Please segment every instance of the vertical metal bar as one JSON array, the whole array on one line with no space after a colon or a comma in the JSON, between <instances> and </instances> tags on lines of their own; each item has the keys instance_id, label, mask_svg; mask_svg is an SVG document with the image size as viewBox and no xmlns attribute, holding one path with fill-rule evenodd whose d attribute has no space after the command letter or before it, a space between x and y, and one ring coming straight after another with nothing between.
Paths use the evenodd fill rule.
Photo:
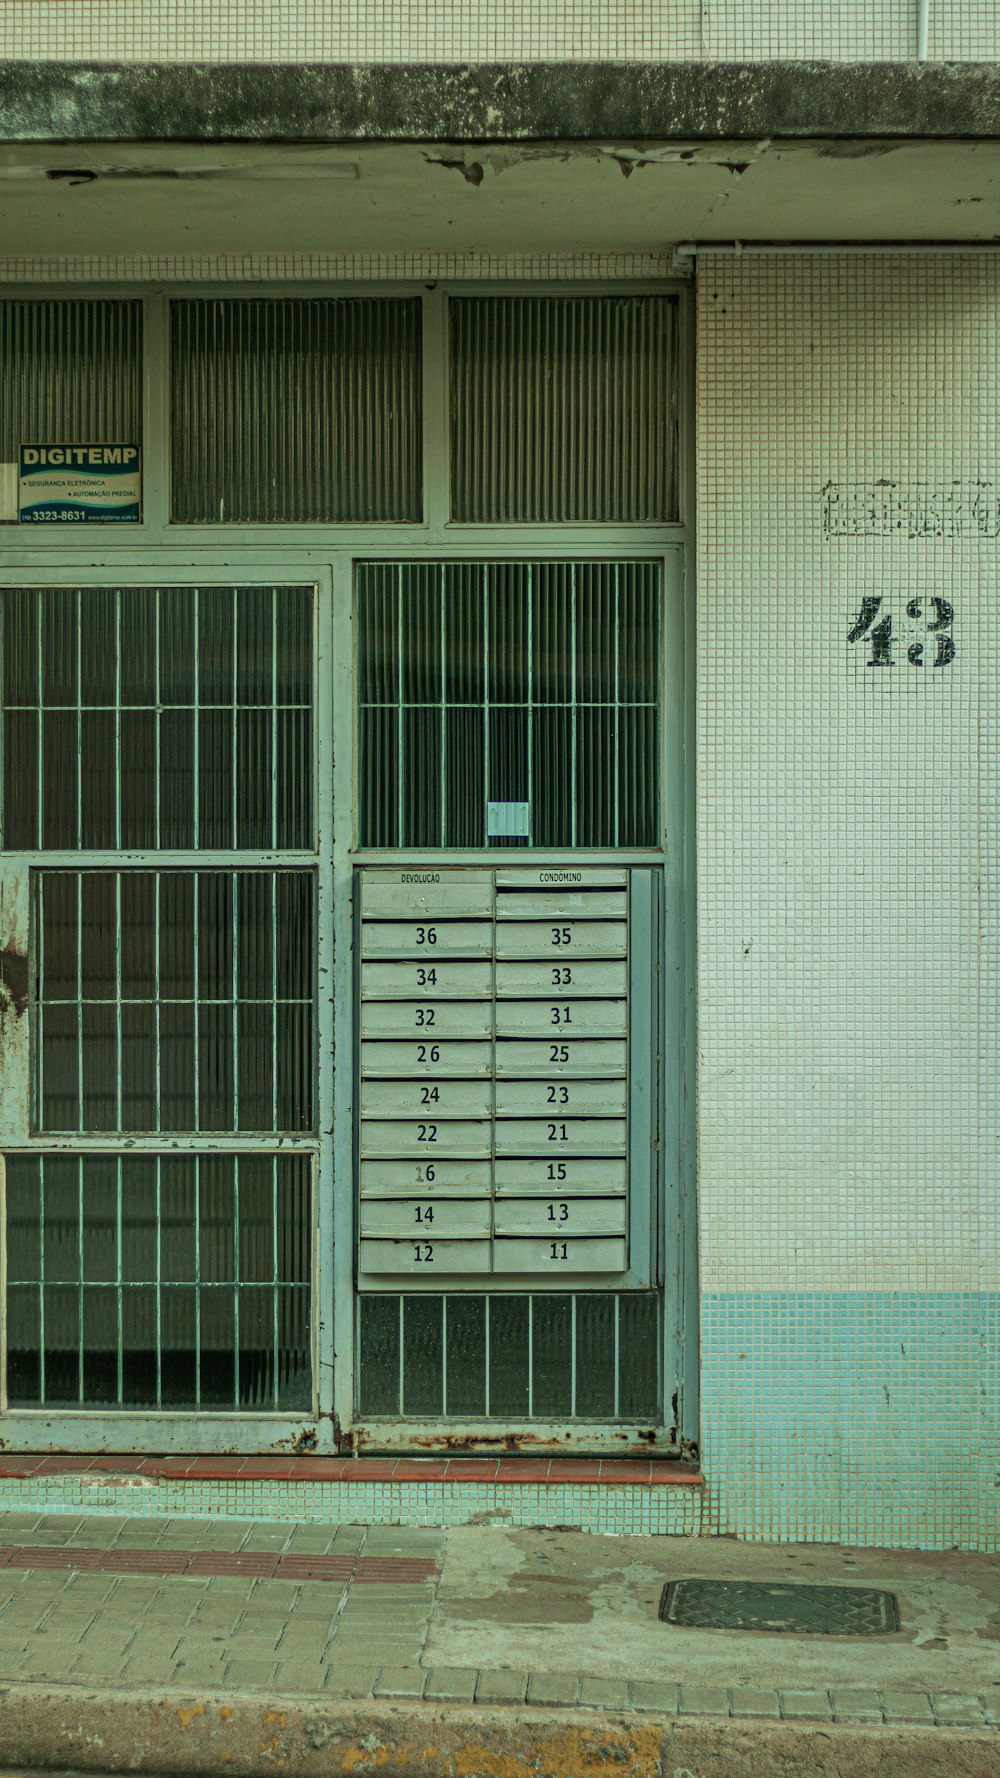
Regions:
<instances>
[{"instance_id":1,"label":"vertical metal bar","mask_svg":"<svg viewBox=\"0 0 1000 1778\"><path fill-rule=\"evenodd\" d=\"M162 1156L157 1153L156 1161L155 1213L156 1217L156 1267L155 1290L156 1356L156 1407L162 1410L163 1400L162 1378L163 1364L163 1304L162 1281Z\"/></svg>"},{"instance_id":2,"label":"vertical metal bar","mask_svg":"<svg viewBox=\"0 0 1000 1778\"><path fill-rule=\"evenodd\" d=\"M200 965L200 873L196 870L192 873L193 947L193 1052L192 1056L193 1076L194 1131L199 1131L201 1127L200 1073L200 1002L201 988Z\"/></svg>"},{"instance_id":3,"label":"vertical metal bar","mask_svg":"<svg viewBox=\"0 0 1000 1778\"><path fill-rule=\"evenodd\" d=\"M45 590L40 587L37 591L36 610L36 662L37 684L37 757L36 846L42 848L44 832L44 806L46 771L45 766L44 731L44 657L43 634Z\"/></svg>"},{"instance_id":4,"label":"vertical metal bar","mask_svg":"<svg viewBox=\"0 0 1000 1778\"><path fill-rule=\"evenodd\" d=\"M162 846L162 791L161 732L162 712L161 681L162 677L160 640L162 588L153 588L154 638L154 822L155 843L158 849ZM159 930L159 923L157 918L157 935Z\"/></svg>"},{"instance_id":5,"label":"vertical metal bar","mask_svg":"<svg viewBox=\"0 0 1000 1778\"><path fill-rule=\"evenodd\" d=\"M171 470L170 430L173 407L170 394L169 300L165 295L155 294L144 297L142 305L143 376L142 437L128 442L142 443L144 464L142 495L142 515L144 524L151 532L164 532L169 521L171 494Z\"/></svg>"},{"instance_id":6,"label":"vertical metal bar","mask_svg":"<svg viewBox=\"0 0 1000 1778\"><path fill-rule=\"evenodd\" d=\"M75 874L76 883L77 943L76 969L77 995L76 1020L77 1026L77 1128L81 1133L84 1128L83 1026L83 924L82 891L83 873L78 870Z\"/></svg>"},{"instance_id":7,"label":"vertical metal bar","mask_svg":"<svg viewBox=\"0 0 1000 1778\"><path fill-rule=\"evenodd\" d=\"M570 666L571 728L571 802L570 845L576 847L577 839L578 772L577 759L578 731L577 714L577 591L576 564L572 563L570 570L571 605Z\"/></svg>"},{"instance_id":8,"label":"vertical metal bar","mask_svg":"<svg viewBox=\"0 0 1000 1778\"><path fill-rule=\"evenodd\" d=\"M396 753L396 787L397 819L396 846L404 845L404 776L403 769L404 735L403 672L403 613L404 567L401 563L397 569L396 651L397 665L396 680L397 726Z\"/></svg>"},{"instance_id":9,"label":"vertical metal bar","mask_svg":"<svg viewBox=\"0 0 1000 1778\"><path fill-rule=\"evenodd\" d=\"M233 1090L232 1114L233 1118L232 1129L237 1132L240 1128L239 1056L239 941L241 885L246 879L236 870L231 875L231 951L232 1047Z\"/></svg>"},{"instance_id":10,"label":"vertical metal bar","mask_svg":"<svg viewBox=\"0 0 1000 1778\"><path fill-rule=\"evenodd\" d=\"M83 800L82 743L82 608L83 590L78 587L75 594L76 661L75 684L76 746L75 774L76 796L76 813L75 828L77 849L82 849L82 804ZM120 844L116 833L116 844Z\"/></svg>"},{"instance_id":11,"label":"vertical metal bar","mask_svg":"<svg viewBox=\"0 0 1000 1778\"><path fill-rule=\"evenodd\" d=\"M314 981L317 1015L315 1051L319 1059L317 1094L320 1145L316 1168L316 1210L312 1253L317 1309L316 1393L322 1415L320 1429L332 1443L334 1416L342 1429L352 1425L355 1405L354 1370L358 1326L354 1312L355 1149L353 1067L337 1059L353 1056L354 974L352 927L355 876L352 863L354 787L353 713L355 709L355 664L350 642L354 589L352 557L344 551L318 580L315 595L316 696L314 718L319 845L316 870L317 963Z\"/></svg>"},{"instance_id":12,"label":"vertical metal bar","mask_svg":"<svg viewBox=\"0 0 1000 1778\"><path fill-rule=\"evenodd\" d=\"M115 763L114 785L115 803L115 845L120 849L122 844L121 818L122 786L121 714L122 710L121 679L121 589L117 589L115 599L115 707L114 711L115 739L114 753Z\"/></svg>"},{"instance_id":13,"label":"vertical metal bar","mask_svg":"<svg viewBox=\"0 0 1000 1778\"><path fill-rule=\"evenodd\" d=\"M162 1018L161 1007L161 949L160 945L161 923L161 890L162 874L158 869L153 875L154 901L154 1045L155 1067L155 1128L158 1133L162 1128L162 1050L161 1027Z\"/></svg>"},{"instance_id":14,"label":"vertical metal bar","mask_svg":"<svg viewBox=\"0 0 1000 1778\"><path fill-rule=\"evenodd\" d=\"M116 1285L117 1382L116 1398L118 1407L123 1406L124 1357L123 1288L123 1158L119 1153L117 1160Z\"/></svg>"},{"instance_id":15,"label":"vertical metal bar","mask_svg":"<svg viewBox=\"0 0 1000 1778\"><path fill-rule=\"evenodd\" d=\"M77 1395L81 1405L85 1404L84 1354L85 1348L84 1303L83 1284L85 1270L84 1255L84 1175L83 1156L77 1156L77 1338L78 1342L77 1359Z\"/></svg>"},{"instance_id":16,"label":"vertical metal bar","mask_svg":"<svg viewBox=\"0 0 1000 1778\"><path fill-rule=\"evenodd\" d=\"M5 1414L8 1408L7 1376L8 1372L8 1318L9 1298L7 1284L7 1243L5 1239L0 1242L0 1415ZM0 1229L7 1231L7 1169L5 1156L0 1151Z\"/></svg>"},{"instance_id":17,"label":"vertical metal bar","mask_svg":"<svg viewBox=\"0 0 1000 1778\"><path fill-rule=\"evenodd\" d=\"M47 879L44 872L38 872L35 878L35 930L33 935L38 987L37 1005L34 1010L37 1018L37 1030L35 1046L34 1108L36 1121L39 1129L45 1128L44 1104L45 1003L46 999L44 934L45 930L44 892Z\"/></svg>"},{"instance_id":18,"label":"vertical metal bar","mask_svg":"<svg viewBox=\"0 0 1000 1778\"><path fill-rule=\"evenodd\" d=\"M528 1419L533 1417L534 1378L533 1374L534 1362L534 1316L535 1298L533 1294L528 1295L528 1340L527 1363L528 1396L527 1413Z\"/></svg>"},{"instance_id":19,"label":"vertical metal bar","mask_svg":"<svg viewBox=\"0 0 1000 1778\"><path fill-rule=\"evenodd\" d=\"M116 1104L115 1129L120 1132L124 1126L123 1077L123 1015L122 992L122 872L115 871L115 1043L116 1053L115 1082Z\"/></svg>"},{"instance_id":20,"label":"vertical metal bar","mask_svg":"<svg viewBox=\"0 0 1000 1778\"><path fill-rule=\"evenodd\" d=\"M200 624L199 589L196 585L192 590L192 605L194 673L193 746L193 842L196 849L201 847L200 779Z\"/></svg>"},{"instance_id":21,"label":"vertical metal bar","mask_svg":"<svg viewBox=\"0 0 1000 1778\"><path fill-rule=\"evenodd\" d=\"M233 1318L234 1360L233 1399L234 1408L238 1410L240 1406L240 1293L241 1276L240 1263L240 1157L235 1155L231 1157L233 1184L233 1267L234 1288Z\"/></svg>"},{"instance_id":22,"label":"vertical metal bar","mask_svg":"<svg viewBox=\"0 0 1000 1778\"><path fill-rule=\"evenodd\" d=\"M620 845L620 711L620 588L621 566L617 561L614 565L614 707L613 746L613 845Z\"/></svg>"},{"instance_id":23,"label":"vertical metal bar","mask_svg":"<svg viewBox=\"0 0 1000 1778\"><path fill-rule=\"evenodd\" d=\"M200 1410L202 1397L201 1380L201 1360L202 1352L201 1329L201 1176L200 1172L201 1156L194 1154L194 1229L195 1321L195 1408Z\"/></svg>"},{"instance_id":24,"label":"vertical metal bar","mask_svg":"<svg viewBox=\"0 0 1000 1778\"><path fill-rule=\"evenodd\" d=\"M614 1390L613 1415L617 1420L620 1410L620 1313L621 1297L617 1292L614 1297Z\"/></svg>"},{"instance_id":25,"label":"vertical metal bar","mask_svg":"<svg viewBox=\"0 0 1000 1778\"><path fill-rule=\"evenodd\" d=\"M571 1392L570 1413L571 1417L576 1417L577 1410L577 1295L574 1291L570 1298L571 1312Z\"/></svg>"},{"instance_id":26,"label":"vertical metal bar","mask_svg":"<svg viewBox=\"0 0 1000 1778\"><path fill-rule=\"evenodd\" d=\"M45 1244L45 1155L38 1157L39 1197L39 1336L40 1350L39 1355L40 1405L45 1406L47 1397L46 1355L45 1274L46 1255Z\"/></svg>"},{"instance_id":27,"label":"vertical metal bar","mask_svg":"<svg viewBox=\"0 0 1000 1778\"><path fill-rule=\"evenodd\" d=\"M231 780L230 845L235 849L239 848L240 840L239 836L238 745L239 723L238 719L239 705L239 603L237 587L231 589L232 607L232 642L233 656L232 679L231 746Z\"/></svg>"},{"instance_id":28,"label":"vertical metal bar","mask_svg":"<svg viewBox=\"0 0 1000 1778\"><path fill-rule=\"evenodd\" d=\"M6 776L6 723L2 716L7 711L6 644L6 626L8 597L5 589L0 591L0 850L6 846L5 782ZM0 1391L5 1386L0 1376Z\"/></svg>"},{"instance_id":29,"label":"vertical metal bar","mask_svg":"<svg viewBox=\"0 0 1000 1778\"><path fill-rule=\"evenodd\" d=\"M448 1412L447 1386L448 1376L448 1323L447 1308L448 1298L446 1293L442 1293L441 1306L442 1318L441 1365L442 1417L446 1419Z\"/></svg>"},{"instance_id":30,"label":"vertical metal bar","mask_svg":"<svg viewBox=\"0 0 1000 1778\"><path fill-rule=\"evenodd\" d=\"M446 671L447 649L445 629L447 563L442 563L439 568L439 664L440 686L439 737L440 767L440 809L439 842L443 849L447 843L447 716Z\"/></svg>"},{"instance_id":31,"label":"vertical metal bar","mask_svg":"<svg viewBox=\"0 0 1000 1778\"><path fill-rule=\"evenodd\" d=\"M528 847L534 846L533 782L534 732L534 682L533 659L534 637L534 605L535 591L534 576L535 564L530 562L527 566L528 584L527 617L527 790L529 806L529 824Z\"/></svg>"},{"instance_id":32,"label":"vertical metal bar","mask_svg":"<svg viewBox=\"0 0 1000 1778\"><path fill-rule=\"evenodd\" d=\"M278 1012L279 998L278 975L278 892L279 878L277 873L271 872L268 877L270 901L271 927L271 994L270 1017L271 1049L271 1128L275 1133L278 1129Z\"/></svg>"},{"instance_id":33,"label":"vertical metal bar","mask_svg":"<svg viewBox=\"0 0 1000 1778\"><path fill-rule=\"evenodd\" d=\"M484 1390L484 1416L488 1419L491 1413L490 1370L491 1348L491 1298L488 1293L484 1293L485 1313L484 1318L484 1351L485 1367Z\"/></svg>"},{"instance_id":34,"label":"vertical metal bar","mask_svg":"<svg viewBox=\"0 0 1000 1778\"><path fill-rule=\"evenodd\" d=\"M280 1367L280 1316L279 1225L278 1206L279 1174L279 1156L271 1155L272 1177L272 1308L273 1330L272 1361L272 1405L276 1412L280 1405L279 1371Z\"/></svg>"},{"instance_id":35,"label":"vertical metal bar","mask_svg":"<svg viewBox=\"0 0 1000 1778\"><path fill-rule=\"evenodd\" d=\"M278 815L278 645L278 587L271 588L271 733L271 818L270 829L272 850L277 850L279 826Z\"/></svg>"},{"instance_id":36,"label":"vertical metal bar","mask_svg":"<svg viewBox=\"0 0 1000 1778\"><path fill-rule=\"evenodd\" d=\"M405 1392L404 1361L404 1349L405 1335L404 1312L405 1298L400 1292L399 1301L399 1328L398 1351L398 1411L401 1418L404 1413Z\"/></svg>"},{"instance_id":37,"label":"vertical metal bar","mask_svg":"<svg viewBox=\"0 0 1000 1778\"><path fill-rule=\"evenodd\" d=\"M439 287L422 293L422 338L423 378L422 385L424 518L432 536L443 537L449 516L450 389L448 336L449 300L444 290Z\"/></svg>"},{"instance_id":38,"label":"vertical metal bar","mask_svg":"<svg viewBox=\"0 0 1000 1778\"><path fill-rule=\"evenodd\" d=\"M482 819L483 825L483 845L489 847L489 837L486 831L488 824L488 808L490 785L490 690L489 673L491 640L490 635L487 567L484 563L482 570L483 656L483 702L484 766Z\"/></svg>"}]
</instances>

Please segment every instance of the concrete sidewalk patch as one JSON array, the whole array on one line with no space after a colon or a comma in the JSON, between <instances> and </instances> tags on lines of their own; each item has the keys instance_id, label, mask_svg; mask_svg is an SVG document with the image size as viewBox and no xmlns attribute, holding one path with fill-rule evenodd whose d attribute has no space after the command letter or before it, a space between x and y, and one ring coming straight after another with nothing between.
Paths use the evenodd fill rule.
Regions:
<instances>
[{"instance_id":1,"label":"concrete sidewalk patch","mask_svg":"<svg viewBox=\"0 0 1000 1778\"><path fill-rule=\"evenodd\" d=\"M224 1768L236 1778L253 1778L279 1770L287 1778L354 1778L375 1771L383 1778L600 1778L671 1778L803 1778L885 1778L988 1778L995 1769L996 1739L981 1732L878 1728L645 1717L582 1711L296 1700L162 1692L89 1692L81 1688L13 1685L0 1697L0 1757L9 1766L40 1770L171 1775L175 1778L199 1778Z\"/></svg>"}]
</instances>

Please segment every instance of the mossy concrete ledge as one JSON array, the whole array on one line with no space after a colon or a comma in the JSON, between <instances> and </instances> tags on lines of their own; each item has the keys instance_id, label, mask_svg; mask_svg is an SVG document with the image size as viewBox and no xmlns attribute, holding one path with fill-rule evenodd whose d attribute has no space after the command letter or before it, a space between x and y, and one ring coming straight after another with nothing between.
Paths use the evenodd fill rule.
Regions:
<instances>
[{"instance_id":1,"label":"mossy concrete ledge","mask_svg":"<svg viewBox=\"0 0 1000 1778\"><path fill-rule=\"evenodd\" d=\"M457 64L355 63L312 64L25 61L0 61L0 142L180 141L203 142L522 142L865 138L981 141L1000 137L1000 65L988 63L644 62L562 62Z\"/></svg>"},{"instance_id":2,"label":"mossy concrete ledge","mask_svg":"<svg viewBox=\"0 0 1000 1778\"><path fill-rule=\"evenodd\" d=\"M225 1771L241 1778L278 1773L295 1778L357 1778L372 1772L383 1778L612 1778L668 1778L680 1772L699 1778L839 1778L886 1778L984 1778L996 1769L997 1737L989 1733L916 1728L859 1728L784 1722L736 1722L711 1718L680 1720L611 1712L269 1699L231 1693L174 1694L151 1690L105 1691L24 1683L0 1691L0 1757L7 1767L80 1772L163 1774L186 1778Z\"/></svg>"}]
</instances>

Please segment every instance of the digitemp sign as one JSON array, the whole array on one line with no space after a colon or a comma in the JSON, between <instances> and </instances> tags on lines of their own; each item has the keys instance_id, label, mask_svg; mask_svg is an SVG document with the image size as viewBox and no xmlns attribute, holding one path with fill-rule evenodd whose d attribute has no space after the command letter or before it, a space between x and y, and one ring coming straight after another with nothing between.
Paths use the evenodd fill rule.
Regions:
<instances>
[{"instance_id":1,"label":"digitemp sign","mask_svg":"<svg viewBox=\"0 0 1000 1778\"><path fill-rule=\"evenodd\" d=\"M19 523L99 522L104 523L139 522L141 517L141 466L139 447L122 444L32 444L19 447Z\"/></svg>"}]
</instances>

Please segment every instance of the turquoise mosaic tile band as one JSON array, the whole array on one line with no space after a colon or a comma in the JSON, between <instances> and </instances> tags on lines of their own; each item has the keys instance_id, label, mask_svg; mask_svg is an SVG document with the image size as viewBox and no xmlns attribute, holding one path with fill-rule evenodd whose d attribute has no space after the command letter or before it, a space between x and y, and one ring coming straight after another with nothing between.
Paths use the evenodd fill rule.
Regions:
<instances>
[{"instance_id":1,"label":"turquoise mosaic tile band","mask_svg":"<svg viewBox=\"0 0 1000 1778\"><path fill-rule=\"evenodd\" d=\"M1000 1292L805 1292L706 1293L702 1301L702 1381L703 1467L709 1492L708 1529L749 1539L827 1541L896 1547L1000 1549Z\"/></svg>"},{"instance_id":2,"label":"turquoise mosaic tile band","mask_svg":"<svg viewBox=\"0 0 1000 1778\"><path fill-rule=\"evenodd\" d=\"M122 1480L75 1474L3 1479L0 1483L0 1512L36 1511L141 1518L240 1519L308 1523L447 1527L492 1520L509 1528L569 1526L606 1535L697 1535L701 1529L701 1494L698 1488L567 1483L509 1484L486 1482L290 1482L278 1480Z\"/></svg>"}]
</instances>

